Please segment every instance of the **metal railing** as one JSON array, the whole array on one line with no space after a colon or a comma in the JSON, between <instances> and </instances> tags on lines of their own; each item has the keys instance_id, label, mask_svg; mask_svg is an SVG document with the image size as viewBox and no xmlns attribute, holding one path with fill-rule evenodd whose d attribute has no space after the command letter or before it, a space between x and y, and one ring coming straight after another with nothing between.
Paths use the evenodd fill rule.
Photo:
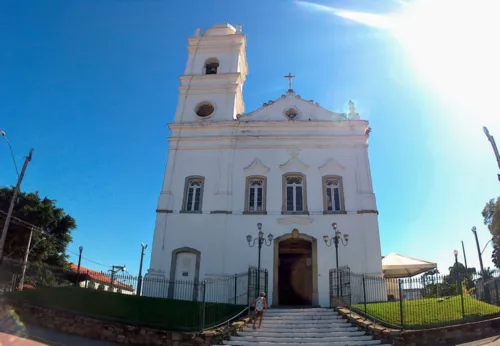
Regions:
<instances>
[{"instance_id":1,"label":"metal railing","mask_svg":"<svg viewBox=\"0 0 500 346\"><path fill-rule=\"evenodd\" d=\"M69 268L54 267L33 263L28 265L23 289L33 291L28 294L20 293L23 297L30 296L32 305L42 302L44 306L62 309L84 315L129 323L133 323L172 330L198 331L219 326L247 312L250 304L257 295L257 283L259 279L261 290L268 292L268 272L264 268L258 273L257 268L251 267L245 272L231 275L213 275L204 280L172 280L147 276L142 279L142 296L137 296L137 286L141 281L137 276L118 274L114 274L112 283L110 273L86 270L77 273ZM20 263L5 261L0 267L0 287L4 287L1 293L17 291L21 267ZM64 290L49 290L45 288L69 288ZM17 292L14 296L21 297Z\"/></svg>"},{"instance_id":2,"label":"metal railing","mask_svg":"<svg viewBox=\"0 0 500 346\"><path fill-rule=\"evenodd\" d=\"M456 272L449 275L423 275L418 277L395 279L386 279L381 276L351 273L348 269L339 270L331 269L330 274L330 304L332 308L348 307L353 311L371 320L387 326L406 329L416 329L451 325L487 319L500 315L500 272L489 271L483 276L470 272Z\"/></svg>"}]
</instances>

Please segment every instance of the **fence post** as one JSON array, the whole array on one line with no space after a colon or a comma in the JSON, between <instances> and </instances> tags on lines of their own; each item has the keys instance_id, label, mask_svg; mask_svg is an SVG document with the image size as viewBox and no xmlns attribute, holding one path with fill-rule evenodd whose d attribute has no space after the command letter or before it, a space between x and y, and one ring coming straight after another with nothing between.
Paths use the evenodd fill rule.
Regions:
<instances>
[{"instance_id":1,"label":"fence post","mask_svg":"<svg viewBox=\"0 0 500 346\"><path fill-rule=\"evenodd\" d=\"M266 295L267 299L269 299L268 294L268 271L266 268L264 272L265 276L264 291Z\"/></svg>"},{"instance_id":2,"label":"fence post","mask_svg":"<svg viewBox=\"0 0 500 346\"><path fill-rule=\"evenodd\" d=\"M206 293L206 280L204 280L202 284L202 299L201 310L200 327L200 331L203 331L204 329L205 324L206 306L206 297L205 299Z\"/></svg>"},{"instance_id":3,"label":"fence post","mask_svg":"<svg viewBox=\"0 0 500 346\"><path fill-rule=\"evenodd\" d=\"M403 296L402 283L401 279L398 279L399 293L400 312L400 319L401 327L404 328L404 320L403 301Z\"/></svg>"},{"instance_id":4,"label":"fence post","mask_svg":"<svg viewBox=\"0 0 500 346\"><path fill-rule=\"evenodd\" d=\"M364 305L364 312L367 313L367 305L366 292L365 275L363 275L362 278L363 289Z\"/></svg>"},{"instance_id":5,"label":"fence post","mask_svg":"<svg viewBox=\"0 0 500 346\"><path fill-rule=\"evenodd\" d=\"M462 318L464 319L466 318L465 311L464 301L463 288L463 280L461 280L460 283L460 288L459 286L460 292L461 300Z\"/></svg>"},{"instance_id":6,"label":"fence post","mask_svg":"<svg viewBox=\"0 0 500 346\"><path fill-rule=\"evenodd\" d=\"M236 306L237 302L237 282L238 276L236 273L234 276L234 303Z\"/></svg>"},{"instance_id":7,"label":"fence post","mask_svg":"<svg viewBox=\"0 0 500 346\"><path fill-rule=\"evenodd\" d=\"M251 279L251 268L250 266L248 270L247 287L247 305L250 306L250 297Z\"/></svg>"}]
</instances>

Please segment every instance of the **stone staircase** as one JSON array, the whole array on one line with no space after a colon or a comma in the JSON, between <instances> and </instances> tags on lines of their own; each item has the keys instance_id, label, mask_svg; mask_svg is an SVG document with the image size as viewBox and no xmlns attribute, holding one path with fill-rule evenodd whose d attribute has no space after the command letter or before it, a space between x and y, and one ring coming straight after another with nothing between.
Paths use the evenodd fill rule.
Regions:
<instances>
[{"instance_id":1,"label":"stone staircase","mask_svg":"<svg viewBox=\"0 0 500 346\"><path fill-rule=\"evenodd\" d=\"M368 345L391 346L382 344L380 340L375 340L363 331L350 324L337 313L330 309L322 308L313 308L309 309L269 309L265 315L261 329L253 330L250 324L244 331L238 332L238 336L234 336L229 340L224 342L225 345L241 346L304 346L308 345L315 346L361 346Z\"/></svg>"}]
</instances>

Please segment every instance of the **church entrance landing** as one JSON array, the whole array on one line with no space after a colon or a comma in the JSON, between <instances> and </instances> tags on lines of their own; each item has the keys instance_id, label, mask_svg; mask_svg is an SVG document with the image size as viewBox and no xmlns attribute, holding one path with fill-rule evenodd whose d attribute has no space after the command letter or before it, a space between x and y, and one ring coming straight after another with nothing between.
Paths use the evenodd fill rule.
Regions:
<instances>
[{"instance_id":1,"label":"church entrance landing","mask_svg":"<svg viewBox=\"0 0 500 346\"><path fill-rule=\"evenodd\" d=\"M274 280L273 305L286 306L317 306L317 251L316 247L317 243L315 238L304 234L300 234L295 228L291 234L286 234L276 239L274 243Z\"/></svg>"}]
</instances>

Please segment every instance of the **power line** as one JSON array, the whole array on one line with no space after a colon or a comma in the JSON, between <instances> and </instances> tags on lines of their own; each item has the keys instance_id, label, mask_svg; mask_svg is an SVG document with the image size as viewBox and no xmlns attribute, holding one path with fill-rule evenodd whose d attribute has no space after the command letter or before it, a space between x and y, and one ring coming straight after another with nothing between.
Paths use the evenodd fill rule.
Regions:
<instances>
[{"instance_id":1,"label":"power line","mask_svg":"<svg viewBox=\"0 0 500 346\"><path fill-rule=\"evenodd\" d=\"M67 246L64 242L57 238L53 235L42 230L42 228L36 226L30 223L16 217L12 217L12 222L17 225L25 228L29 230L34 230L38 231L43 235L50 238L55 242L59 243L60 245ZM109 268L112 266L101 263L90 259L83 256L81 258L97 265ZM0 218L5 218L7 213L0 209ZM79 253L66 248L66 251L78 256L80 255Z\"/></svg>"}]
</instances>

